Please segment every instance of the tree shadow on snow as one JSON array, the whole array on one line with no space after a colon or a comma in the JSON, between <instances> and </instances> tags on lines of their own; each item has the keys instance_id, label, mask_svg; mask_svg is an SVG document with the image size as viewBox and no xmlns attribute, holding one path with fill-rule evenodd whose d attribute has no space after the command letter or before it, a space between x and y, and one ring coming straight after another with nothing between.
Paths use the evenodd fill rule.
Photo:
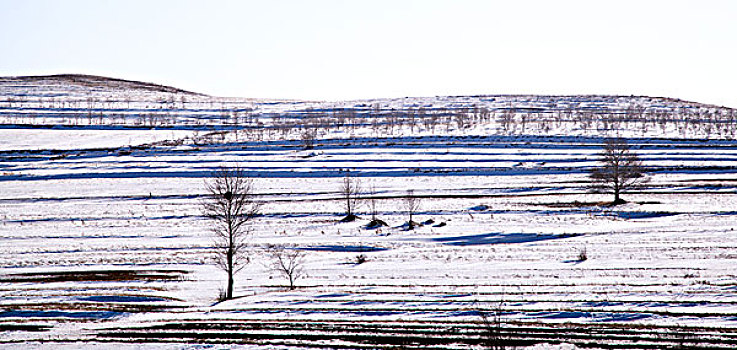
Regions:
<instances>
[{"instance_id":1,"label":"tree shadow on snow","mask_svg":"<svg viewBox=\"0 0 737 350\"><path fill-rule=\"evenodd\" d=\"M547 240L574 237L579 235L573 234L546 234L524 233L490 233L484 234L459 236L432 238L432 241L455 246L480 245L506 244L517 243L525 243L543 241Z\"/></svg>"},{"instance_id":2,"label":"tree shadow on snow","mask_svg":"<svg viewBox=\"0 0 737 350\"><path fill-rule=\"evenodd\" d=\"M322 245L320 246L315 246L298 248L298 249L312 251L319 251L342 252L369 252L384 251L389 249L387 248L370 246L352 245Z\"/></svg>"}]
</instances>

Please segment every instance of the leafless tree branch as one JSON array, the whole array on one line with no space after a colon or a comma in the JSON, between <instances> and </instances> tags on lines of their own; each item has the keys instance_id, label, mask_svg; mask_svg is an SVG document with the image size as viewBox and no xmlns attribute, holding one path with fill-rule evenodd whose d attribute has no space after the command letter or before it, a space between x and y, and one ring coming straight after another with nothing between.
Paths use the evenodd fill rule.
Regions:
<instances>
[{"instance_id":1,"label":"leafless tree branch","mask_svg":"<svg viewBox=\"0 0 737 350\"><path fill-rule=\"evenodd\" d=\"M615 198L613 204L620 204L625 202L619 197L621 193L638 188L647 181L642 164L637 154L631 152L630 147L626 140L620 138L610 139L605 141L604 148L600 155L603 165L592 170L590 174L591 184L592 189L596 191L614 194Z\"/></svg>"},{"instance_id":2,"label":"leafless tree branch","mask_svg":"<svg viewBox=\"0 0 737 350\"><path fill-rule=\"evenodd\" d=\"M231 299L233 295L233 287L234 275L243 269L249 260L246 250L246 241L250 233L247 225L260 211L261 203L255 201L253 180L245 176L243 170L238 167L231 168L222 167L214 171L211 178L204 183L208 195L201 203L203 215L210 219L212 224L211 230L214 236L215 258L216 265L228 274L228 282L225 299Z\"/></svg>"},{"instance_id":3,"label":"leafless tree branch","mask_svg":"<svg viewBox=\"0 0 737 350\"><path fill-rule=\"evenodd\" d=\"M287 249L281 246L269 246L267 249L267 253L271 260L270 269L288 279L290 291L295 289L295 281L305 275L304 265L305 253L303 250L295 249Z\"/></svg>"}]
</instances>

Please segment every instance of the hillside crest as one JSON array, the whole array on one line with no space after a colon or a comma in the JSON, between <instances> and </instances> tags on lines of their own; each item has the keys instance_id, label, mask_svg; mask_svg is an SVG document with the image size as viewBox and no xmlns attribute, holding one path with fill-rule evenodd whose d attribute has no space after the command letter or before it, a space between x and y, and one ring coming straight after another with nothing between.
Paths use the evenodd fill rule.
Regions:
<instances>
[{"instance_id":1,"label":"hillside crest","mask_svg":"<svg viewBox=\"0 0 737 350\"><path fill-rule=\"evenodd\" d=\"M0 84L5 83L38 83L42 82L64 84L77 85L87 87L132 90L142 90L154 92L158 92L196 95L205 96L205 94L193 92L178 88L154 83L92 75L78 74L58 74L54 75L20 76L0 77Z\"/></svg>"}]
</instances>

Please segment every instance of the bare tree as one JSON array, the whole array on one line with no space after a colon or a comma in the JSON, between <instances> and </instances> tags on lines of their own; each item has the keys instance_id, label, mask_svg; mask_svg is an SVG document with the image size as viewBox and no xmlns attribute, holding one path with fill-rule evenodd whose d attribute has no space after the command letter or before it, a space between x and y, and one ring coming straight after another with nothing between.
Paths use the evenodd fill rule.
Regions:
<instances>
[{"instance_id":1,"label":"bare tree","mask_svg":"<svg viewBox=\"0 0 737 350\"><path fill-rule=\"evenodd\" d=\"M359 204L359 195L361 191L361 183L360 179L351 176L350 172L346 172L345 176L342 183L340 191L345 204L346 216L340 221L347 222L353 221L357 218L354 212Z\"/></svg>"},{"instance_id":2,"label":"bare tree","mask_svg":"<svg viewBox=\"0 0 737 350\"><path fill-rule=\"evenodd\" d=\"M413 215L416 213L420 206L420 199L414 195L414 190L410 189L411 190L407 190L407 194L404 199L404 207L408 215L408 220L407 224L408 226L408 230L414 229L414 227L418 224L413 221Z\"/></svg>"},{"instance_id":3,"label":"bare tree","mask_svg":"<svg viewBox=\"0 0 737 350\"><path fill-rule=\"evenodd\" d=\"M516 110L512 108L508 108L507 110L498 115L498 123L500 128L504 134L509 134L513 125L516 114Z\"/></svg>"},{"instance_id":4,"label":"bare tree","mask_svg":"<svg viewBox=\"0 0 737 350\"><path fill-rule=\"evenodd\" d=\"M371 220L366 227L370 229L377 228L384 226L388 226L384 221L378 218L378 199L376 198L377 192L375 186L371 185L368 192L369 196L368 202L369 210L371 214Z\"/></svg>"},{"instance_id":5,"label":"bare tree","mask_svg":"<svg viewBox=\"0 0 737 350\"><path fill-rule=\"evenodd\" d=\"M213 173L211 179L205 182L205 186L209 196L202 202L203 214L208 218L213 221L211 230L214 234L216 265L228 274L227 289L223 299L233 299L234 275L242 269L249 261L246 249L245 241L250 232L247 226L260 211L261 203L254 201L254 193L253 180L245 176L243 170L237 166L233 168L221 167Z\"/></svg>"},{"instance_id":6,"label":"bare tree","mask_svg":"<svg viewBox=\"0 0 737 350\"><path fill-rule=\"evenodd\" d=\"M467 122L468 116L465 110L459 109L453 113L453 118L457 125L457 128L462 131L463 130L467 127Z\"/></svg>"},{"instance_id":7,"label":"bare tree","mask_svg":"<svg viewBox=\"0 0 737 350\"><path fill-rule=\"evenodd\" d=\"M502 317L504 312L503 307L503 300L502 300L490 310L481 309L477 310L481 318L483 327L482 332L483 345L486 349L493 350L503 350L507 348L507 344L510 339L510 335L505 330L505 324Z\"/></svg>"},{"instance_id":8,"label":"bare tree","mask_svg":"<svg viewBox=\"0 0 737 350\"><path fill-rule=\"evenodd\" d=\"M286 249L281 246L269 246L267 249L267 253L271 259L270 269L288 279L290 291L295 289L295 281L305 275L304 264L305 253L303 250L295 249Z\"/></svg>"},{"instance_id":9,"label":"bare tree","mask_svg":"<svg viewBox=\"0 0 737 350\"><path fill-rule=\"evenodd\" d=\"M619 194L637 188L647 180L644 174L641 162L637 154L631 152L630 147L625 139L618 138L605 140L604 149L601 154L603 166L591 170L592 189L602 192L614 194L614 199L613 206L624 203Z\"/></svg>"},{"instance_id":10,"label":"bare tree","mask_svg":"<svg viewBox=\"0 0 737 350\"><path fill-rule=\"evenodd\" d=\"M369 187L369 192L371 196L369 200L369 204L372 222L373 221L377 220L378 209L377 204L376 193L376 189L374 185L371 185L370 189Z\"/></svg>"},{"instance_id":11,"label":"bare tree","mask_svg":"<svg viewBox=\"0 0 737 350\"><path fill-rule=\"evenodd\" d=\"M303 147L303 149L308 150L313 149L316 137L316 131L313 129L308 128L301 132L301 139Z\"/></svg>"}]
</instances>

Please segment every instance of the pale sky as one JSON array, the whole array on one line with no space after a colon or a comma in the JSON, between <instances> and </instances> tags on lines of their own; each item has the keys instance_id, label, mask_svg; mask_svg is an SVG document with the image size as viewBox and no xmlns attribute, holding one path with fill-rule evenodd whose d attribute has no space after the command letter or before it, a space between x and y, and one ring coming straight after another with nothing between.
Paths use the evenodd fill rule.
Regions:
<instances>
[{"instance_id":1,"label":"pale sky","mask_svg":"<svg viewBox=\"0 0 737 350\"><path fill-rule=\"evenodd\" d=\"M737 108L737 1L433 1L374 0L370 1L208 1L0 0L0 76L82 73L159 83L218 96L336 100L385 97L485 94L608 94L665 96Z\"/></svg>"}]
</instances>

